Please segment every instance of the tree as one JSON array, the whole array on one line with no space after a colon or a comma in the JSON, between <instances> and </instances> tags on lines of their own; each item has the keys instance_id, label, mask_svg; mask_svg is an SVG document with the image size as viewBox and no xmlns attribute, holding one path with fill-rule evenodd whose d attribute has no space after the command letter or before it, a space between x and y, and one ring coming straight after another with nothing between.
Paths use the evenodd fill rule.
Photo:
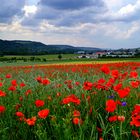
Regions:
<instances>
[{"instance_id":1,"label":"tree","mask_svg":"<svg viewBox=\"0 0 140 140\"><path fill-rule=\"evenodd\" d=\"M60 53L58 56L59 61L60 60L62 59L62 55Z\"/></svg>"}]
</instances>

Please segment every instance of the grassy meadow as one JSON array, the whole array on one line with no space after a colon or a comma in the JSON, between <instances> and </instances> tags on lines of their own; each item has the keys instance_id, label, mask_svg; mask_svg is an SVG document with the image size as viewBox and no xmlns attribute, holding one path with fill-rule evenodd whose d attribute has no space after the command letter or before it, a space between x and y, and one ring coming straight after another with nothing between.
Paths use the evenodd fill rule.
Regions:
<instances>
[{"instance_id":1,"label":"grassy meadow","mask_svg":"<svg viewBox=\"0 0 140 140\"><path fill-rule=\"evenodd\" d=\"M21 56L13 55L8 55L0 57L0 66L15 66L30 65L47 64L64 64L69 63L67 64L76 63L96 63L100 62L100 63L117 62L140 62L140 58L103 58L93 59L89 58L91 59L83 58L76 58L80 55L76 54L64 54L60 55L63 57L60 59L58 58L58 54L54 54L52 55L41 55L27 56L23 56L19 55Z\"/></svg>"},{"instance_id":2,"label":"grassy meadow","mask_svg":"<svg viewBox=\"0 0 140 140\"><path fill-rule=\"evenodd\" d=\"M43 62L33 61L35 62L27 61L25 62L20 60L16 62L0 62L0 69L0 140L79 140L140 140L140 61L137 59L99 59L95 60L81 59L71 59L75 56L68 55L66 59L64 55L60 61L57 57L55 61L54 59L57 55L51 55L47 61ZM10 55L5 57L11 57ZM25 56L29 58L31 56Z\"/></svg>"}]
</instances>

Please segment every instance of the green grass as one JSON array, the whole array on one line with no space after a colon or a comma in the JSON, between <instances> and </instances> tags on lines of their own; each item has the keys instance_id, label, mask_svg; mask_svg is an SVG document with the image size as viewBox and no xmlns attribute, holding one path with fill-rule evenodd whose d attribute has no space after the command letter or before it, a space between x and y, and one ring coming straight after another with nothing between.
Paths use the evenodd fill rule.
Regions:
<instances>
[{"instance_id":1,"label":"green grass","mask_svg":"<svg viewBox=\"0 0 140 140\"><path fill-rule=\"evenodd\" d=\"M77 58L78 54L62 54L62 58L60 61L58 58L58 54L53 54L55 55L45 55L29 56L14 56L16 55L9 56L5 56L1 58L9 58L7 59L17 58L15 59L23 58L27 59L27 62L25 62L22 60L17 60L16 62L13 60L2 62L0 62L0 66L14 66L29 65L46 64L52 64L69 63L87 63L102 62L119 61L125 61L140 62L140 58L104 58L94 59L80 58L82 59ZM41 61L36 60L34 61L30 61L30 58L33 57L41 59ZM43 61L43 59L46 59L46 62Z\"/></svg>"},{"instance_id":2,"label":"green grass","mask_svg":"<svg viewBox=\"0 0 140 140\"><path fill-rule=\"evenodd\" d=\"M28 55L30 56L20 55L7 55L3 57L9 58L13 58L14 57L19 58L24 57L25 58L36 57L40 58L53 59L51 60L56 59L58 59L58 54L50 54L46 55L34 55L32 56ZM73 59L77 57L79 55L77 54L62 54L62 59Z\"/></svg>"},{"instance_id":3,"label":"green grass","mask_svg":"<svg viewBox=\"0 0 140 140\"><path fill-rule=\"evenodd\" d=\"M129 76L134 66L139 67L138 63L124 63L120 65L114 63L112 64L106 64L110 71L110 74L106 74L101 71L101 65L66 65L61 66L31 67L15 69L14 67L6 68L1 68L0 78L1 78L0 82L4 85L0 87L1 92L0 93L4 92L7 96L0 96L0 105L5 106L6 110L0 114L0 140L71 140L99 140L101 137L105 140L135 140L135 137L131 133L132 130L140 130L140 127L130 126L131 119L131 114L136 104L140 104L139 95L140 91L140 87L134 88L131 86L130 81L135 81L139 80L139 76L135 78ZM130 90L129 95L124 98L120 98L117 92L112 88L115 86L122 81L123 86L122 89L129 86ZM118 103L116 109L112 112L107 112L106 107L106 101L113 99L117 104L117 101L126 102L126 106L119 105ZM48 115L45 119L40 118L38 114L39 110L40 111L44 109L49 109L50 111ZM114 122L110 122L108 118L115 115L120 116L124 116L125 120L122 122L118 120ZM27 122L27 120L35 116L36 118L35 122L31 127ZM40 100L44 101L44 105L40 107L35 106L35 100ZM77 117L82 120L82 123L76 124L73 123L73 118ZM20 117L16 116L16 112L21 111L24 115L24 119L19 120ZM74 94L75 98L65 100L67 103L62 102L70 95ZM76 110L80 112L80 116L74 116L73 113ZM14 91L8 90L12 85L16 88ZM6 78L5 76L10 73L13 76L10 78ZM25 83L25 87L21 87L20 85L21 81ZM43 80L48 80L51 82L48 84L44 83ZM105 87L107 87L106 83L110 82L108 91ZM99 79L102 82L104 78L105 83L99 83ZM32 93L26 94L29 89L30 89ZM97 127L103 130L101 132L98 131ZM112 78L116 80L114 82L109 80ZM136 70L139 75L140 69L136 69ZM112 74L112 70L115 70L114 76ZM116 70L118 71L119 75L116 75ZM77 102L77 98L80 103L76 104ZM41 78L41 81L38 81L37 79ZM123 75L122 79L119 77ZM80 84L76 84L77 81ZM94 83L98 83L97 85Z\"/></svg>"},{"instance_id":4,"label":"green grass","mask_svg":"<svg viewBox=\"0 0 140 140\"><path fill-rule=\"evenodd\" d=\"M2 57L7 58L12 58L14 57L19 58L23 58L21 57L29 59L30 57L45 58L51 60L57 60L58 58L58 54L49 54L47 55L26 55L28 56L22 55L6 55ZM106 61L105 60L107 61L110 60L117 60L115 59L120 60L124 60L122 59L127 60L131 60L140 61L140 58L102 58L97 60L101 61L99 60L103 61L102 60ZM77 56L81 55L79 54L62 54L62 59L78 59ZM87 58L86 60L88 60Z\"/></svg>"}]
</instances>

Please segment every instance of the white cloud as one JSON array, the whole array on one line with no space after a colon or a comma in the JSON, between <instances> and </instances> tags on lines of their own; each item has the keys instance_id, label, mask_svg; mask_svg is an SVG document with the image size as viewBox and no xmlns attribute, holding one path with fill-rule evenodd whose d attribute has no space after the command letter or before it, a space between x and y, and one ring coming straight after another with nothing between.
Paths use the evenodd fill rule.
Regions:
<instances>
[{"instance_id":1,"label":"white cloud","mask_svg":"<svg viewBox=\"0 0 140 140\"><path fill-rule=\"evenodd\" d=\"M109 10L113 11L118 9L118 8L122 6L123 2L123 0L104 0L106 4L109 9Z\"/></svg>"},{"instance_id":2,"label":"white cloud","mask_svg":"<svg viewBox=\"0 0 140 140\"><path fill-rule=\"evenodd\" d=\"M29 14L35 14L37 10L37 6L33 5L29 6L25 5L23 9L24 12L25 10L25 16L29 16Z\"/></svg>"},{"instance_id":3,"label":"white cloud","mask_svg":"<svg viewBox=\"0 0 140 140\"><path fill-rule=\"evenodd\" d=\"M104 21L108 21L112 22L110 21L117 22L121 22L119 21L124 22L133 22L140 19L140 14L139 16L140 10L140 0L138 0L134 3L129 3L125 5L121 6L121 8L120 8L116 11L111 11L111 10L106 13L100 17L102 18L101 19Z\"/></svg>"},{"instance_id":4,"label":"white cloud","mask_svg":"<svg viewBox=\"0 0 140 140\"><path fill-rule=\"evenodd\" d=\"M91 33L93 34L97 32L96 25L96 24L87 23L81 24L77 24L77 26L72 27L74 26L69 27L65 26L58 27L50 24L46 21L43 21L40 25L40 31L43 32L54 32L60 34L81 34L81 31L83 34L83 32L87 33Z\"/></svg>"},{"instance_id":5,"label":"white cloud","mask_svg":"<svg viewBox=\"0 0 140 140\"><path fill-rule=\"evenodd\" d=\"M122 24L122 27L117 27L119 26L112 24L114 25L111 25L107 26L105 25L101 28L105 31L105 35L108 36L113 37L111 38L125 40L131 38L133 34L137 32L137 30L138 32L140 28L140 24L137 22L133 22L131 26L126 28L127 29L123 29L124 24L123 26Z\"/></svg>"},{"instance_id":6,"label":"white cloud","mask_svg":"<svg viewBox=\"0 0 140 140\"><path fill-rule=\"evenodd\" d=\"M118 12L118 14L124 16L122 15L126 16L125 15L133 13L135 10L135 6L134 6L130 4L126 6L121 8Z\"/></svg>"}]
</instances>

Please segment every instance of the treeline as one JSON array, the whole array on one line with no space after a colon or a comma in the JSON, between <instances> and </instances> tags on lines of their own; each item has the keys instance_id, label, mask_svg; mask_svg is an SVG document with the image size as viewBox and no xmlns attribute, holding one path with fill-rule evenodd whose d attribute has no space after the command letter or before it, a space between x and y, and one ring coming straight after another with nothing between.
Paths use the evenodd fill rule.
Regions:
<instances>
[{"instance_id":1,"label":"treeline","mask_svg":"<svg viewBox=\"0 0 140 140\"><path fill-rule=\"evenodd\" d=\"M28 62L28 61L35 62L45 62L49 59L37 57L27 57L29 58L23 57L9 57L11 58L7 57L0 57L0 62L15 62L19 61Z\"/></svg>"},{"instance_id":2,"label":"treeline","mask_svg":"<svg viewBox=\"0 0 140 140\"><path fill-rule=\"evenodd\" d=\"M42 55L46 55L50 54L48 55L53 54L63 54L61 53L66 54L74 54L75 52L75 50L67 49L69 50L65 49L64 50L60 51L62 50L51 50L47 52L48 51L38 52L34 52L24 51L26 50L22 51L17 51L16 49L13 53L13 51L6 52L2 51L0 53L0 57L7 55L22 55L27 56Z\"/></svg>"}]
</instances>

